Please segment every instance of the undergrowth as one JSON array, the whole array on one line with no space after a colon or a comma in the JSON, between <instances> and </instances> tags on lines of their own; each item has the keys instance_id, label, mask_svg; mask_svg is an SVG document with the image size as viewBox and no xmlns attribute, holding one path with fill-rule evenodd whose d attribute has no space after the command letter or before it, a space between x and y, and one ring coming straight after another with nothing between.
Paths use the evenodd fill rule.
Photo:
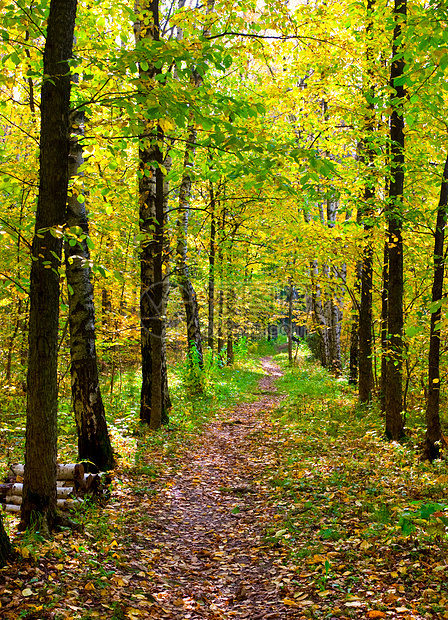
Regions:
<instances>
[{"instance_id":1,"label":"undergrowth","mask_svg":"<svg viewBox=\"0 0 448 620\"><path fill-rule=\"evenodd\" d=\"M448 511L446 489L448 470L447 461L423 462L415 428L409 428L407 439L401 443L385 441L384 422L376 405L358 406L355 393L345 380L333 377L324 369L307 358L307 352L303 348L294 367L289 367L285 352L273 358L284 368L285 375L277 381L277 386L287 397L273 415L273 433L272 444L277 456L278 467L269 470L269 480L277 510L277 520L266 533L266 543L283 546L285 554L299 559L321 553L366 554L373 557L380 549L390 549L394 546L430 546L442 556L448 549ZM419 419L417 429L422 429Z\"/></svg>"},{"instance_id":2,"label":"undergrowth","mask_svg":"<svg viewBox=\"0 0 448 620\"><path fill-rule=\"evenodd\" d=\"M219 417L238 403L254 400L255 387L262 374L258 360L260 350L264 354L274 353L274 345L263 341L249 346L244 339L235 345L235 361L232 367L227 366L207 349L204 356L204 371L186 361L171 364L169 368L170 395L173 403L169 425L154 433L139 421L140 389L140 370L135 367L120 370L115 376L113 393L110 392L110 378L104 374L101 378L101 387L106 413L107 422L118 464L113 485L120 485L123 475L139 478L140 489L152 492L159 477L164 474L168 475L175 470L177 458L189 448L190 443L208 421ZM0 426L4 440L0 448L0 477L4 477L10 463L23 462L24 454L26 414L26 398L24 394L12 393L3 396L0 418ZM64 393L59 399L58 422L58 458L60 462L77 462L77 438L70 398ZM100 521L101 509L87 502L78 516L84 522L89 519ZM15 524L16 518L6 515L5 522L8 530ZM202 389L198 391L197 381L191 382L192 371L199 379Z\"/></svg>"}]
</instances>

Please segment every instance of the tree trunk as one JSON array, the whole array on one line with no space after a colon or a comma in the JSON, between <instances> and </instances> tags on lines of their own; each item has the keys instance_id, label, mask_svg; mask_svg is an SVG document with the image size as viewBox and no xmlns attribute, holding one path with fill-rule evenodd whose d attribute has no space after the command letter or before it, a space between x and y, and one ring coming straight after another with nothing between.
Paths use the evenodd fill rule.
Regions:
<instances>
[{"instance_id":1,"label":"tree trunk","mask_svg":"<svg viewBox=\"0 0 448 620\"><path fill-rule=\"evenodd\" d=\"M322 301L321 289L318 283L319 272L317 260L313 260L310 265L311 285L311 295L312 315L317 341L316 350L318 358L323 367L328 367L330 358L328 329L327 320Z\"/></svg>"},{"instance_id":2,"label":"tree trunk","mask_svg":"<svg viewBox=\"0 0 448 620\"><path fill-rule=\"evenodd\" d=\"M197 134L193 113L190 111L187 132L187 140L184 155L183 170L179 193L179 207L177 224L176 267L176 273L186 314L187 338L187 345L188 357L191 363L196 358L200 368L203 368L202 338L200 330L199 311L196 293L191 281L187 262L188 224L190 208L192 182L190 171L194 164ZM191 76L191 82L195 89L202 85L202 76L193 68ZM178 28L177 39L181 40L184 36L182 30ZM183 8L186 0L179 0L179 8Z\"/></svg>"},{"instance_id":3,"label":"tree trunk","mask_svg":"<svg viewBox=\"0 0 448 620\"><path fill-rule=\"evenodd\" d=\"M328 332L329 350L329 367L335 374L340 375L342 371L341 349L340 342L342 314L340 307L342 307L342 301L341 290L336 280L341 276L334 267L323 266L327 273L327 295L328 299L326 303ZM338 207L338 202L332 199L327 201L327 226L332 229L335 225ZM343 269L344 273L346 269L344 265Z\"/></svg>"},{"instance_id":4,"label":"tree trunk","mask_svg":"<svg viewBox=\"0 0 448 620\"><path fill-rule=\"evenodd\" d=\"M77 4L77 0L51 0L44 54L43 81L41 97L41 124L39 193L33 242L30 284L29 353L27 388L27 412L24 490L20 528L24 529L33 524L46 534L55 524L56 511L57 406L58 402L57 383L57 363L59 300L59 272L62 250L62 228L65 222L68 181L69 127L70 94L71 82L68 61L71 57Z\"/></svg>"},{"instance_id":5,"label":"tree trunk","mask_svg":"<svg viewBox=\"0 0 448 620\"><path fill-rule=\"evenodd\" d=\"M439 414L440 386L440 365L441 303L443 296L444 266L444 240L448 211L448 156L447 156L443 172L437 216L434 247L434 271L432 291L432 303L430 329L430 341L428 361L429 370L428 375L428 390L426 410L426 431L425 456L432 461L440 457L440 442L442 438L442 433Z\"/></svg>"},{"instance_id":6,"label":"tree trunk","mask_svg":"<svg viewBox=\"0 0 448 620\"><path fill-rule=\"evenodd\" d=\"M99 470L104 471L114 468L114 457L107 426L99 382L95 340L95 312L91 270L89 266L90 254L87 242L89 235L88 220L84 201L80 202L81 191L75 185L68 199L67 225L74 237L65 242L66 273L69 292L69 321L70 335L72 400L78 437L78 450L79 460L91 463ZM76 178L83 161L82 147L77 137L84 135L84 112L78 111L73 113L71 118L72 132L69 161L69 177Z\"/></svg>"},{"instance_id":7,"label":"tree trunk","mask_svg":"<svg viewBox=\"0 0 448 620\"><path fill-rule=\"evenodd\" d=\"M12 557L13 553L12 546L3 525L2 515L0 513L0 568L4 566L8 560Z\"/></svg>"},{"instance_id":8,"label":"tree trunk","mask_svg":"<svg viewBox=\"0 0 448 620\"><path fill-rule=\"evenodd\" d=\"M349 371L348 385L356 385L358 382L359 358L359 306L356 300L353 305L351 313L350 348ZM355 298L357 300L360 296L362 272L362 263L358 261L355 270L355 280L354 284Z\"/></svg>"},{"instance_id":9,"label":"tree trunk","mask_svg":"<svg viewBox=\"0 0 448 620\"><path fill-rule=\"evenodd\" d=\"M290 276L289 280L288 293L289 291L288 298L288 323L289 327L288 332L288 360L290 365L292 365L293 361L292 348L293 350L293 342L292 338L293 334L293 302L294 288L292 284L292 279Z\"/></svg>"},{"instance_id":10,"label":"tree trunk","mask_svg":"<svg viewBox=\"0 0 448 620\"><path fill-rule=\"evenodd\" d=\"M359 382L358 386L359 394L359 401L362 403L367 403L371 401L372 397L373 381L372 358L372 331L373 327L372 318L372 305L373 299L372 295L373 281L373 255L372 226L368 218L372 217L372 210L371 206L374 198L374 193L369 186L366 186L364 193L364 202L365 206L361 218L364 219L364 229L366 237L363 253L361 273L361 294L359 316Z\"/></svg>"},{"instance_id":11,"label":"tree trunk","mask_svg":"<svg viewBox=\"0 0 448 620\"><path fill-rule=\"evenodd\" d=\"M372 219L374 211L375 190L374 163L374 152L373 147L375 108L373 101L374 95L374 81L375 77L373 67L374 60L372 48L373 22L372 14L375 6L375 0L367 0L367 25L366 30L367 48L366 52L367 70L366 111L364 122L366 134L362 142L363 151L362 160L367 166L363 205L358 218L364 226L365 236L365 243L363 249L361 280L361 293L359 317L359 402L368 403L372 400L373 382L372 349L372 339L373 323L372 318L373 260Z\"/></svg>"},{"instance_id":12,"label":"tree trunk","mask_svg":"<svg viewBox=\"0 0 448 620\"><path fill-rule=\"evenodd\" d=\"M191 197L191 187L192 183L189 170L193 164L195 152L195 144L197 132L192 120L188 130L188 138L184 158L183 174L179 194L179 214L177 224L176 273L186 314L187 332L187 351L191 362L196 355L200 368L203 368L202 340L200 330L198 305L195 291L190 279L187 261L187 244L189 209L189 204ZM199 81L195 77L195 85L199 85ZM197 352L192 352L193 346Z\"/></svg>"},{"instance_id":13,"label":"tree trunk","mask_svg":"<svg viewBox=\"0 0 448 620\"><path fill-rule=\"evenodd\" d=\"M218 294L218 328L217 351L219 357L224 349L224 285L225 287L224 278L224 255L223 246L225 233L226 219L226 210L225 206L222 210L222 216L221 221L218 220L220 225L219 234L218 257L220 282L220 286Z\"/></svg>"},{"instance_id":14,"label":"tree trunk","mask_svg":"<svg viewBox=\"0 0 448 620\"><path fill-rule=\"evenodd\" d=\"M390 122L391 164L391 176L389 189L388 220L389 272L388 303L388 353L386 363L385 401L386 409L386 436L392 440L399 440L404 434L402 411L402 372L403 350L403 250L402 231L404 176L404 123L403 108L405 94L403 85L395 85L395 80L403 76L405 68L404 59L401 54L397 59L402 43L402 26L406 16L406 0L395 0L393 14L395 21L392 56L391 75L391 86L396 92L396 101L393 106Z\"/></svg>"},{"instance_id":15,"label":"tree trunk","mask_svg":"<svg viewBox=\"0 0 448 620\"><path fill-rule=\"evenodd\" d=\"M142 384L140 414L141 420L148 423L150 428L155 430L168 421L168 411L171 403L167 389L165 333L166 335L165 315L168 275L167 262L165 258L165 232L167 184L163 170L165 159L161 149L164 139L164 133L161 127L154 128L152 120L145 117L144 100L152 87L152 78L162 70L150 64L147 70L140 69L140 95L144 128L140 136L139 153L139 218L141 241L140 251L141 281L140 311L141 319ZM135 23L134 28L137 43L145 38L160 41L159 9L159 0L142 0L136 3L136 10L144 18Z\"/></svg>"},{"instance_id":16,"label":"tree trunk","mask_svg":"<svg viewBox=\"0 0 448 620\"><path fill-rule=\"evenodd\" d=\"M210 215L211 219L210 224L210 238L209 261L208 301L208 346L213 352L214 346L214 308L215 286L215 267L216 245L215 198L213 184L210 181Z\"/></svg>"},{"instance_id":17,"label":"tree trunk","mask_svg":"<svg viewBox=\"0 0 448 620\"><path fill-rule=\"evenodd\" d=\"M381 346L381 369L380 392L381 413L385 415L386 409L385 397L386 387L386 368L388 348L388 341L387 337L388 333L387 325L388 309L389 270L389 247L387 241L384 244L382 278L381 305L381 330L380 334Z\"/></svg>"},{"instance_id":18,"label":"tree trunk","mask_svg":"<svg viewBox=\"0 0 448 620\"><path fill-rule=\"evenodd\" d=\"M232 366L234 362L234 321L233 319L235 310L234 303L234 299L235 297L233 288L229 283L227 287L227 312L226 327L227 335L226 358L226 362L228 366Z\"/></svg>"}]
</instances>

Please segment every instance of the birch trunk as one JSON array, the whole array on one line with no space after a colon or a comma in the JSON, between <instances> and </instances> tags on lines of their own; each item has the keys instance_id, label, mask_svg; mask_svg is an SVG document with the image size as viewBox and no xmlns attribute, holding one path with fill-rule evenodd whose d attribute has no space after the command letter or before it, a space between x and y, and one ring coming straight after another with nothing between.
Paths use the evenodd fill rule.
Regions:
<instances>
[{"instance_id":1,"label":"birch trunk","mask_svg":"<svg viewBox=\"0 0 448 620\"><path fill-rule=\"evenodd\" d=\"M145 117L144 103L142 103L142 112L144 128L139 138L139 218L141 242L140 249L140 267L141 289L140 304L141 328L142 380L140 418L155 430L168 420L168 413L170 405L166 371L166 347L165 342L166 330L165 317L168 275L168 265L165 255L166 241L165 236L167 184L162 168L167 163L160 146L164 140L164 133L161 127L154 128L151 120ZM136 10L143 19L138 19L134 26L135 35L137 43L143 39L160 40L159 7L158 0L142 0L136 3ZM140 69L140 97L143 102L146 94L151 90L154 77L160 70L151 65L147 70Z\"/></svg>"},{"instance_id":2,"label":"birch trunk","mask_svg":"<svg viewBox=\"0 0 448 620\"><path fill-rule=\"evenodd\" d=\"M188 138L184 158L183 173L179 195L179 214L177 224L176 269L177 278L181 293L186 315L187 331L187 345L190 362L193 358L192 348L195 348L199 366L203 369L203 362L202 341L199 320L199 313L196 293L190 279L187 261L187 245L189 210L192 182L190 172L194 159L197 130L191 121L188 131ZM194 78L196 87L200 83L198 78Z\"/></svg>"},{"instance_id":3,"label":"birch trunk","mask_svg":"<svg viewBox=\"0 0 448 620\"><path fill-rule=\"evenodd\" d=\"M78 198L82 196L74 187L67 204L67 227L76 234L86 238L80 240L72 239L65 242L66 273L68 286L71 365L71 379L72 399L78 438L78 450L79 460L92 463L96 469L104 471L114 468L114 457L107 426L104 407L100 389L95 340L95 311L91 270L89 266L90 254L87 242L89 234L88 219L84 201L80 202ZM76 178L83 161L82 147L78 139L84 135L84 112L73 112L71 119L72 131L69 160L69 177Z\"/></svg>"}]
</instances>

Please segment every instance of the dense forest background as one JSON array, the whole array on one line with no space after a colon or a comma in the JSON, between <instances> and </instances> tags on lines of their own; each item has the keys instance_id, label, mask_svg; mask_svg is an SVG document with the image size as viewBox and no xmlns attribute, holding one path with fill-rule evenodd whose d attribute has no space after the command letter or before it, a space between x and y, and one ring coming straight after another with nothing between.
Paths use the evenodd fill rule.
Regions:
<instances>
[{"instance_id":1,"label":"dense forest background","mask_svg":"<svg viewBox=\"0 0 448 620\"><path fill-rule=\"evenodd\" d=\"M9 431L28 396L28 418L33 407L27 359L34 360L28 332L31 263L55 273L60 284L57 388L62 396L72 391L78 431L82 436L81 388L76 387L86 359L78 348L94 341L92 300L96 309L96 352L110 395L121 388L123 369L142 364L141 419L155 429L169 420L169 369L177 358L188 356L190 379L199 393L203 388L202 374L212 363L232 365L235 346L280 331L289 338L289 361L293 362L293 342L306 333L310 347L326 368L358 385L361 404L379 400L389 439L401 439L409 418L426 421L425 454L437 458L444 440L438 409L447 371L443 271L447 195L445 162L448 10L443 3L394 1L305 3L265 2L129 2L75 3L76 27L66 73L45 73L46 27L50 2L1 1L0 75L0 189L3 201L0 228L1 396L4 410L10 413ZM34 216L42 194L42 127L45 89L57 84L61 75L71 78L67 215L59 224L37 225ZM79 315L76 273L86 278L90 308ZM48 257L35 251L41 237L60 244ZM105 446L104 466L112 463L110 447Z\"/></svg>"}]
</instances>

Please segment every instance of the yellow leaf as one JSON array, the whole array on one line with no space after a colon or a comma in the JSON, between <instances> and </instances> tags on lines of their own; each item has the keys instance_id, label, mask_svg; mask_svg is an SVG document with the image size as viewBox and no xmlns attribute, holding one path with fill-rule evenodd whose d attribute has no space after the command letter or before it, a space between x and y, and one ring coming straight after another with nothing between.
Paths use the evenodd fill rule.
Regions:
<instances>
[{"instance_id":1,"label":"yellow leaf","mask_svg":"<svg viewBox=\"0 0 448 620\"><path fill-rule=\"evenodd\" d=\"M22 591L22 596L26 597L34 595L31 589L27 588Z\"/></svg>"},{"instance_id":2,"label":"yellow leaf","mask_svg":"<svg viewBox=\"0 0 448 620\"><path fill-rule=\"evenodd\" d=\"M56 567L55 568L59 570L63 570L64 566L62 564L58 564L54 566Z\"/></svg>"},{"instance_id":3,"label":"yellow leaf","mask_svg":"<svg viewBox=\"0 0 448 620\"><path fill-rule=\"evenodd\" d=\"M24 558L26 559L30 557L30 553L28 548L24 547L23 547L21 548L20 549L20 555Z\"/></svg>"},{"instance_id":4,"label":"yellow leaf","mask_svg":"<svg viewBox=\"0 0 448 620\"><path fill-rule=\"evenodd\" d=\"M295 601L289 598L285 598L282 600L283 604L290 606L299 606L299 604Z\"/></svg>"},{"instance_id":5,"label":"yellow leaf","mask_svg":"<svg viewBox=\"0 0 448 620\"><path fill-rule=\"evenodd\" d=\"M88 582L85 586L85 590L92 591L96 590L95 589L95 587L93 583L92 582Z\"/></svg>"},{"instance_id":6,"label":"yellow leaf","mask_svg":"<svg viewBox=\"0 0 448 620\"><path fill-rule=\"evenodd\" d=\"M372 610L366 613L368 619L376 619L383 618L387 615L383 612L378 610Z\"/></svg>"},{"instance_id":7,"label":"yellow leaf","mask_svg":"<svg viewBox=\"0 0 448 620\"><path fill-rule=\"evenodd\" d=\"M118 546L118 544L116 540L115 540L110 544L110 548L115 547L113 546Z\"/></svg>"},{"instance_id":8,"label":"yellow leaf","mask_svg":"<svg viewBox=\"0 0 448 620\"><path fill-rule=\"evenodd\" d=\"M166 118L164 118L159 120L159 125L164 132L170 131L171 130L175 128L175 125L172 119Z\"/></svg>"}]
</instances>

